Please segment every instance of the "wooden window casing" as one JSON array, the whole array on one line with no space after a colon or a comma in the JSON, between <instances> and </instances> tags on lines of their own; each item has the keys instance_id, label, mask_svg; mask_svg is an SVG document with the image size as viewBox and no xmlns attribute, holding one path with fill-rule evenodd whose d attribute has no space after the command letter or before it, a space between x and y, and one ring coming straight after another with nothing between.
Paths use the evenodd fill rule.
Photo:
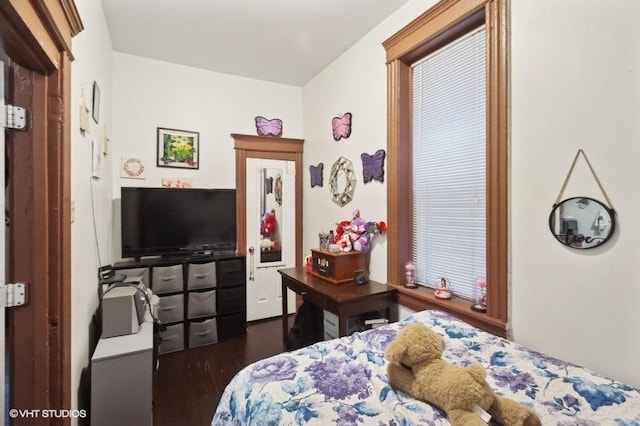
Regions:
<instances>
[{"instance_id":1,"label":"wooden window casing","mask_svg":"<svg viewBox=\"0 0 640 426\"><path fill-rule=\"evenodd\" d=\"M387 145L388 170L387 191L387 282L399 288L398 302L414 310L437 309L446 311L474 325L500 336L506 336L506 326L508 319L508 122L507 0L442 0L384 42L387 67ZM407 218L411 216L411 146L412 110L411 66L414 62L482 24L486 24L487 40L487 132L486 155L487 215L486 219L487 237L487 314L471 311L469 301L455 298L445 301L434 298L432 290L425 288L407 289L403 286L405 278L404 264L411 259L412 224Z\"/></svg>"}]
</instances>

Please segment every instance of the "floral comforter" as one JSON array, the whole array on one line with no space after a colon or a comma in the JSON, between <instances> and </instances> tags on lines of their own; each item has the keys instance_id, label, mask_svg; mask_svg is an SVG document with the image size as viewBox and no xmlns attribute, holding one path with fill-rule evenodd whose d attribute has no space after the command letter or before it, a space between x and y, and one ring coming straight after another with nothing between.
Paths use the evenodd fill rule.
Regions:
<instances>
[{"instance_id":1,"label":"floral comforter","mask_svg":"<svg viewBox=\"0 0 640 426\"><path fill-rule=\"evenodd\" d=\"M225 390L212 420L212 425L360 425L449 425L442 411L392 388L387 379L384 351L390 342L407 322L416 321L425 323L445 337L446 347L443 358L462 366L479 360L486 367L488 382L496 392L532 407L539 415L543 425L582 426L599 425L640 426L640 391L622 383L599 376L583 368L542 354L482 331L439 311L422 311L402 321L347 337L318 343L298 350L274 356L248 366L237 374Z\"/></svg>"}]
</instances>

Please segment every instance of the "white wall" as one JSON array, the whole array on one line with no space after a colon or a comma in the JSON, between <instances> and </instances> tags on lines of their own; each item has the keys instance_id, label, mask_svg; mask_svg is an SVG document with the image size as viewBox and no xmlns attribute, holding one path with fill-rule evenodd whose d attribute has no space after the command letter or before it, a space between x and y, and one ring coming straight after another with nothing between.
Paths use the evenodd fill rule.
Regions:
<instances>
[{"instance_id":1,"label":"white wall","mask_svg":"<svg viewBox=\"0 0 640 426\"><path fill-rule=\"evenodd\" d=\"M119 216L119 186L160 186L162 177L192 177L196 187L235 188L235 157L231 133L256 134L254 116L283 119L283 137L301 138L302 134L302 88L264 82L185 67L112 52L112 47L100 2L79 2L78 7L85 29L73 40L72 87L72 184L72 198L75 208L75 219L72 230L72 407L88 408L78 397L80 382L82 371L89 363L90 338L89 331L92 316L98 304L97 289L97 270L100 265L110 264L120 259ZM200 131L200 168L195 171L155 167L157 126ZM89 111L88 131L81 133L79 114L81 93L91 111L93 81L98 83L101 94L99 123L93 122ZM120 179L121 156L138 156L146 159L147 180ZM109 139L108 155L102 157L101 179L91 179L92 140L101 142L106 135Z\"/></svg>"},{"instance_id":2,"label":"white wall","mask_svg":"<svg viewBox=\"0 0 640 426\"><path fill-rule=\"evenodd\" d=\"M89 330L92 316L98 304L97 285L97 271L100 264L111 263L111 195L112 191L111 156L103 157L101 180L92 180L91 175L92 141L101 142L105 136L111 137L112 122L111 117L112 48L101 5L98 1L86 2L76 2L85 29L73 39L72 46L75 59L72 63L71 84L71 194L75 209L75 219L71 226L72 292L72 336L71 359L72 408L77 408L80 402L86 410L85 401L78 401L81 372L89 363ZM92 85L95 80L100 88L100 105L99 124L93 121L89 111L88 130L84 134L80 132L79 110L82 90L90 111L92 102Z\"/></svg>"},{"instance_id":3,"label":"white wall","mask_svg":"<svg viewBox=\"0 0 640 426\"><path fill-rule=\"evenodd\" d=\"M634 362L640 355L636 306L640 298L640 266L634 240L640 229L634 213L640 210L640 199L635 183L640 157L639 130L633 119L639 116L640 85L635 82L640 58L640 35L636 25L640 4L619 0L605 4L594 0L521 0L511 2L511 145L510 190L511 323L514 340L640 387L640 372ZM91 212L90 139L110 134L112 152L100 181L93 181L97 234L103 264L118 259L119 237L111 242L111 234L117 235L117 223L111 223L112 199L119 198L119 185L159 186L161 177L191 176L198 187L234 187L233 143L229 133L255 134L254 116L284 119L284 137L305 138L304 199L304 251L318 245L317 232L333 228L336 222L348 218L356 207L368 220L386 220L386 185L376 181L363 185L360 154L386 147L386 70L381 42L432 5L436 0L411 0L301 89L210 72L114 53L112 84L110 46L99 3L78 3L85 30L75 38L72 83L72 194L76 208L76 220L72 227L73 326L72 331L72 385L76 390L81 368L88 363L88 323L97 303L95 281L98 259ZM548 230L547 217L578 147L586 151L618 213L619 227L612 241L605 247L583 251L570 250L557 243ZM156 169L156 128L160 126L199 131L201 140L200 170ZM341 209L329 199L328 177L333 162L341 155L353 160L358 180L353 201ZM90 136L79 135L77 112L81 86L89 103L92 81L100 83L102 103L100 125L90 122ZM602 197L584 162L579 162L565 194ZM146 181L120 179L120 156L146 156L149 168ZM345 112L354 113L352 137L335 143L331 135L331 118ZM372 280L386 281L386 237L377 240L372 255ZM308 166L324 162L324 187L310 188ZM113 121L108 106L113 102Z\"/></svg>"},{"instance_id":4,"label":"white wall","mask_svg":"<svg viewBox=\"0 0 640 426\"><path fill-rule=\"evenodd\" d=\"M319 246L318 232L335 229L337 222L350 219L354 210L359 209L362 217L371 221L386 221L386 175L384 183L373 180L365 184L363 179L361 153L373 154L379 149L386 149L386 76L385 53L382 42L433 4L435 0L421 0L410 2L364 37L344 54L304 86L304 126L305 144L304 161L305 165L304 186L304 253ZM341 156L353 161L357 179L353 201L341 208L331 200L329 178L333 163ZM371 253L370 278L377 281L386 282L386 235L376 237ZM353 113L351 137L335 142L332 136L332 118L347 112ZM309 165L317 166L321 161L324 165L323 187L310 187ZM388 163L385 159L385 172Z\"/></svg>"},{"instance_id":5,"label":"white wall","mask_svg":"<svg viewBox=\"0 0 640 426\"><path fill-rule=\"evenodd\" d=\"M514 340L558 357L592 368L603 374L640 387L640 373L634 361L640 357L638 302L640 298L640 265L635 240L640 233L640 223L633 215L640 210L640 198L635 184L640 156L638 125L640 85L636 84L640 58L640 31L637 26L640 4L621 0L605 3L594 1L517 0L511 2L511 136L510 193L511 323ZM335 222L349 217L352 210L359 207L364 218L375 220L386 219L386 185L375 182L363 185L360 153L386 148L386 74L384 50L380 43L430 7L435 1L412 0L304 86L305 184L304 191L304 250L318 246L317 231L330 229ZM605 247L583 251L569 250L557 242L548 230L548 216L578 147L585 149L617 211L620 225L615 236ZM329 200L328 177L332 163L341 155L353 160L359 180L353 201L342 209ZM576 167L565 196L585 195L603 199L583 160ZM347 111L354 113L352 136L335 143L331 136L331 117ZM377 245L372 252L371 278L386 281L386 247ZM324 162L324 188L310 188L308 166Z\"/></svg>"},{"instance_id":6,"label":"white wall","mask_svg":"<svg viewBox=\"0 0 640 426\"><path fill-rule=\"evenodd\" d=\"M139 186L160 187L162 177L192 177L194 187L209 188L235 188L235 159L234 142L231 133L256 135L255 116L283 119L283 137L302 138L302 88L266 82L208 71L119 53L114 53L114 139L113 147L114 157L113 170L114 225L113 247L115 259L120 257L119 214L120 186ZM156 133L158 127L186 130L199 132L200 145L199 170L169 168L157 168L156 163ZM147 176L145 180L120 178L121 158L124 156L144 157Z\"/></svg>"},{"instance_id":7,"label":"white wall","mask_svg":"<svg viewBox=\"0 0 640 426\"><path fill-rule=\"evenodd\" d=\"M607 375L640 387L640 373L636 361L640 356L638 302L640 298L640 265L636 240L640 232L640 222L636 218L640 203L637 185L640 156L638 118L640 114L638 74L640 67L640 30L636 24L640 15L640 4L632 1L527 1L511 1L512 124L511 129L511 319L515 341L594 369ZM584 149L617 212L619 226L613 240L603 247L584 251L567 249L551 237L546 220L578 148ZM579 159L564 197L587 195L605 201L585 162Z\"/></svg>"}]
</instances>

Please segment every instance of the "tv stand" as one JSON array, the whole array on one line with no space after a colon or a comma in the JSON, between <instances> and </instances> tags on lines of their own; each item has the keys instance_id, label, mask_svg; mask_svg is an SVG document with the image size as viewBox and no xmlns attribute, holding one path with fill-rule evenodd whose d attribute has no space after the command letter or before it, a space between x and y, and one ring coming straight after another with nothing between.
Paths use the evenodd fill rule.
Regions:
<instances>
[{"instance_id":1,"label":"tv stand","mask_svg":"<svg viewBox=\"0 0 640 426\"><path fill-rule=\"evenodd\" d=\"M160 320L167 329L159 333L162 340L159 347L160 354L208 344L246 333L246 271L245 256L236 252L220 252L208 251L192 252L167 256L131 260L114 263L113 270L121 274L143 276L145 282L160 299L158 314Z\"/></svg>"},{"instance_id":2,"label":"tv stand","mask_svg":"<svg viewBox=\"0 0 640 426\"><path fill-rule=\"evenodd\" d=\"M226 256L232 255L235 254L235 250L231 250L215 250L213 251L213 255L217 257Z\"/></svg>"}]
</instances>

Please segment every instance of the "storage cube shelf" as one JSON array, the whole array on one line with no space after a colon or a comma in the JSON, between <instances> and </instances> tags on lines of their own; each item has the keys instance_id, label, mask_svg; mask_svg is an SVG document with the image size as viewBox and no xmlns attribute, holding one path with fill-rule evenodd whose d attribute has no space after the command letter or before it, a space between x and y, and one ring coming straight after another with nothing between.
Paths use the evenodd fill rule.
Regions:
<instances>
[{"instance_id":1,"label":"storage cube shelf","mask_svg":"<svg viewBox=\"0 0 640 426\"><path fill-rule=\"evenodd\" d=\"M159 348L160 354L216 343L221 339L225 339L246 333L246 291L245 256L231 255L218 257L208 256L204 257L171 259L155 258L115 263L114 268L118 273L147 277L145 283L160 298L158 316L165 328L158 333L162 339Z\"/></svg>"}]
</instances>

